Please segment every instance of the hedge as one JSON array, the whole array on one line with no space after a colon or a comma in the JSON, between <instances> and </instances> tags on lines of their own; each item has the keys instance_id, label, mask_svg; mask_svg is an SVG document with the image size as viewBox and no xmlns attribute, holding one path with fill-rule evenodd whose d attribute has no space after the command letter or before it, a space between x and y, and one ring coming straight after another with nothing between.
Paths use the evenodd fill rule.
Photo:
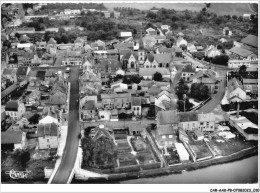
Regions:
<instances>
[{"instance_id":1,"label":"hedge","mask_svg":"<svg viewBox=\"0 0 260 193\"><path fill-rule=\"evenodd\" d=\"M139 165L135 165L133 166L128 166L124 167L114 168L113 171L115 173L124 173L131 172L140 171L140 166Z\"/></svg>"},{"instance_id":2,"label":"hedge","mask_svg":"<svg viewBox=\"0 0 260 193\"><path fill-rule=\"evenodd\" d=\"M161 163L157 162L155 163L145 164L141 165L142 169L145 170L153 169L160 168L161 167Z\"/></svg>"}]
</instances>

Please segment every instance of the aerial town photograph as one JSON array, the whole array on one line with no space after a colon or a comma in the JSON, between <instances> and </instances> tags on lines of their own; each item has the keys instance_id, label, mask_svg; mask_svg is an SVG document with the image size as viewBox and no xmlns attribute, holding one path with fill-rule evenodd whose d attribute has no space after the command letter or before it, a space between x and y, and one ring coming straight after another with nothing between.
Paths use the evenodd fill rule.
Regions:
<instances>
[{"instance_id":1,"label":"aerial town photograph","mask_svg":"<svg viewBox=\"0 0 260 193\"><path fill-rule=\"evenodd\" d=\"M258 4L246 2L242 3L173 3L151 3L61 2L53 2L44 3L1 3L1 185L19 184L85 184L254 184L258 185ZM251 192L259 192L259 189L251 189ZM217 192L213 189L208 191Z\"/></svg>"}]
</instances>

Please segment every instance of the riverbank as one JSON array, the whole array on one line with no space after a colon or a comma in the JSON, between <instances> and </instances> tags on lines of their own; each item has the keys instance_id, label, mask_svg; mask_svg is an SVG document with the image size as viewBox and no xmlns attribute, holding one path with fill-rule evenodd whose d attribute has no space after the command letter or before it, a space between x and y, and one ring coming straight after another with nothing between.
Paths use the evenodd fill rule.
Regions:
<instances>
[{"instance_id":1,"label":"riverbank","mask_svg":"<svg viewBox=\"0 0 260 193\"><path fill-rule=\"evenodd\" d=\"M180 174L184 171L189 171L196 170L204 168L215 165L219 165L222 164L236 161L251 157L252 156L258 155L258 147L253 147L233 154L231 155L211 159L193 163L191 164L185 164L177 165L169 167L162 168L149 170L145 170L137 172L126 173L118 174L108 174L108 178L88 178L87 180L83 180L75 179L73 181L74 184L81 183L115 183L119 181L134 179L143 178L155 177L160 176L174 174Z\"/></svg>"}]
</instances>

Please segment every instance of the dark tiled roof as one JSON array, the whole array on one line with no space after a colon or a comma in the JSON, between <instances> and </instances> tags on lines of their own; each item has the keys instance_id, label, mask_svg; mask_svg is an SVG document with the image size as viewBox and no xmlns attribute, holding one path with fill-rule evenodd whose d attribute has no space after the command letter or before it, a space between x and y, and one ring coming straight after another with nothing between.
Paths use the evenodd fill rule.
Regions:
<instances>
[{"instance_id":1,"label":"dark tiled roof","mask_svg":"<svg viewBox=\"0 0 260 193\"><path fill-rule=\"evenodd\" d=\"M241 42L248 45L255 47L258 47L258 36L250 35L248 35L248 36L242 39Z\"/></svg>"},{"instance_id":2,"label":"dark tiled roof","mask_svg":"<svg viewBox=\"0 0 260 193\"><path fill-rule=\"evenodd\" d=\"M195 73L195 69L190 65L186 65L183 69L182 72L186 72Z\"/></svg>"},{"instance_id":3,"label":"dark tiled roof","mask_svg":"<svg viewBox=\"0 0 260 193\"><path fill-rule=\"evenodd\" d=\"M132 123L128 125L129 129L129 131L143 131L143 127L141 123L140 122L138 123Z\"/></svg>"},{"instance_id":4,"label":"dark tiled roof","mask_svg":"<svg viewBox=\"0 0 260 193\"><path fill-rule=\"evenodd\" d=\"M5 98L4 97L12 92L20 86L18 84L14 84L10 86L2 92L1 93L1 99Z\"/></svg>"},{"instance_id":5,"label":"dark tiled roof","mask_svg":"<svg viewBox=\"0 0 260 193\"><path fill-rule=\"evenodd\" d=\"M135 52L127 52L123 57L122 59L128 60L133 53L134 58L137 60L138 58L138 54Z\"/></svg>"},{"instance_id":6,"label":"dark tiled roof","mask_svg":"<svg viewBox=\"0 0 260 193\"><path fill-rule=\"evenodd\" d=\"M37 136L40 137L44 137L45 135L54 136L58 136L58 126L54 123L50 123L52 124L42 124L38 125Z\"/></svg>"},{"instance_id":7,"label":"dark tiled roof","mask_svg":"<svg viewBox=\"0 0 260 193\"><path fill-rule=\"evenodd\" d=\"M133 97L131 98L132 100L132 106L141 106L141 97Z\"/></svg>"},{"instance_id":8,"label":"dark tiled roof","mask_svg":"<svg viewBox=\"0 0 260 193\"><path fill-rule=\"evenodd\" d=\"M14 70L15 69L9 68L5 68L3 72L3 75L11 75Z\"/></svg>"},{"instance_id":9,"label":"dark tiled roof","mask_svg":"<svg viewBox=\"0 0 260 193\"><path fill-rule=\"evenodd\" d=\"M170 124L177 123L179 122L179 118L177 114L177 111L175 110L173 111L159 111L157 115L157 120L159 121L157 121L159 125L165 125Z\"/></svg>"},{"instance_id":10,"label":"dark tiled roof","mask_svg":"<svg viewBox=\"0 0 260 193\"><path fill-rule=\"evenodd\" d=\"M17 144L21 143L22 139L22 132L20 131L8 131L4 132L1 132L1 144Z\"/></svg>"},{"instance_id":11,"label":"dark tiled roof","mask_svg":"<svg viewBox=\"0 0 260 193\"><path fill-rule=\"evenodd\" d=\"M157 130L159 135L170 135L174 134L174 131L172 125L168 125L170 124L166 125L158 125Z\"/></svg>"},{"instance_id":12,"label":"dark tiled roof","mask_svg":"<svg viewBox=\"0 0 260 193\"><path fill-rule=\"evenodd\" d=\"M233 48L229 50L231 52L240 56L245 57L246 57L250 55L254 53L250 51L239 47L233 47Z\"/></svg>"},{"instance_id":13,"label":"dark tiled roof","mask_svg":"<svg viewBox=\"0 0 260 193\"><path fill-rule=\"evenodd\" d=\"M189 122L198 121L198 113L196 112L180 112L179 115L180 122Z\"/></svg>"},{"instance_id":14,"label":"dark tiled roof","mask_svg":"<svg viewBox=\"0 0 260 193\"><path fill-rule=\"evenodd\" d=\"M13 100L11 101L9 101L6 105L5 107L5 111L18 111L18 102Z\"/></svg>"}]
</instances>

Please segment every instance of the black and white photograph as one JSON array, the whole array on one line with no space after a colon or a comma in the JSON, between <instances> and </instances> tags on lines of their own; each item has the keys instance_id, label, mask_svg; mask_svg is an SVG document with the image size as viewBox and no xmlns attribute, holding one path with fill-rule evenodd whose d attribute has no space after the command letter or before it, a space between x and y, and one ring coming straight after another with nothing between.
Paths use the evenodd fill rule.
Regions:
<instances>
[{"instance_id":1,"label":"black and white photograph","mask_svg":"<svg viewBox=\"0 0 260 193\"><path fill-rule=\"evenodd\" d=\"M11 191L35 192L40 191L70 191L74 192L105 191L122 192L126 191L167 192L259 192L258 167L258 1L227 2L201 1L132 1L13 1L1 1L1 189L6 192ZM31 184L37 185L33 189Z\"/></svg>"}]
</instances>

